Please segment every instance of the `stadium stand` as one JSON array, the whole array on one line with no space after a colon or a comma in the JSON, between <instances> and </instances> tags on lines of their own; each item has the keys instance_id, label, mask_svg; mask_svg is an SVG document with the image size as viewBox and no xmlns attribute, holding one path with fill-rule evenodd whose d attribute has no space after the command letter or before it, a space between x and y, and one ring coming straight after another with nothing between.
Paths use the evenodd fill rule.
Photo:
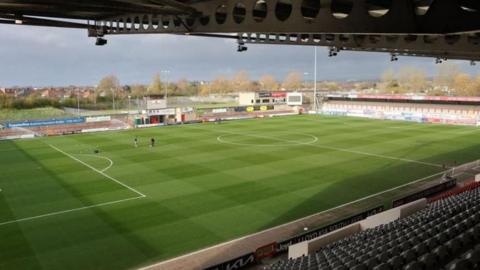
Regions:
<instances>
[{"instance_id":1,"label":"stadium stand","mask_svg":"<svg viewBox=\"0 0 480 270\"><path fill-rule=\"evenodd\" d=\"M202 115L201 119L204 121L212 121L220 119L225 120L245 119L252 118L271 116L290 115L298 114L298 112L294 110L278 110L276 111L270 111L248 112L240 112L218 113L208 113Z\"/></svg>"},{"instance_id":2,"label":"stadium stand","mask_svg":"<svg viewBox=\"0 0 480 270\"><path fill-rule=\"evenodd\" d=\"M98 122L91 123L73 124L69 125L49 126L29 128L34 132L45 135L49 136L70 134L86 132L102 131L111 130L115 130L127 128L126 124L120 121L117 120Z\"/></svg>"},{"instance_id":3,"label":"stadium stand","mask_svg":"<svg viewBox=\"0 0 480 270\"><path fill-rule=\"evenodd\" d=\"M394 270L398 269L413 270L436 270L440 269L455 270L480 269L480 191L478 183L473 183L458 190L438 198L423 209L407 217L356 233L338 241L329 244L312 254L293 259L281 261L265 268L269 270L310 270L314 269L339 270L345 269L360 270Z\"/></svg>"},{"instance_id":4,"label":"stadium stand","mask_svg":"<svg viewBox=\"0 0 480 270\"><path fill-rule=\"evenodd\" d=\"M35 136L35 132L32 131L24 128L14 128L10 129L0 129L0 140L12 139L29 138L33 137Z\"/></svg>"},{"instance_id":5,"label":"stadium stand","mask_svg":"<svg viewBox=\"0 0 480 270\"><path fill-rule=\"evenodd\" d=\"M338 115L342 115L382 119L398 120L429 123L438 123L462 125L478 125L480 114L479 105L441 104L422 104L410 103L388 102L356 101L349 101L331 100L323 104L322 110L324 114Z\"/></svg>"}]
</instances>

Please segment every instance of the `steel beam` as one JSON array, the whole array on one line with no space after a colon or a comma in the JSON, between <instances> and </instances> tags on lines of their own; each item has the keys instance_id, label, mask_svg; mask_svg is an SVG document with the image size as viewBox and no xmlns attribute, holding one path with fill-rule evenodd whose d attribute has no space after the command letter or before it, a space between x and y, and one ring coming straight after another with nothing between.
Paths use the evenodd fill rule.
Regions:
<instances>
[{"instance_id":1,"label":"steel beam","mask_svg":"<svg viewBox=\"0 0 480 270\"><path fill-rule=\"evenodd\" d=\"M480 30L480 13L472 9L467 9L461 5L461 1L443 0L435 0L425 7L425 2L414 0L328 0L323 1L305 0L298 1L286 0L269 1L259 0L213 0L196 3L191 6L198 12L192 15L169 16L164 14L146 13L133 13L123 16L115 16L103 21L98 21L99 26L108 22L117 22L126 26L113 29L105 34L160 33L183 33L187 32L216 33L258 32L269 33L294 33L397 34L442 34L459 33ZM127 22L142 21L138 27L131 27ZM153 0L167 4L171 0ZM188 27L177 21L182 20ZM423 15L419 10L425 11Z\"/></svg>"},{"instance_id":2,"label":"steel beam","mask_svg":"<svg viewBox=\"0 0 480 270\"><path fill-rule=\"evenodd\" d=\"M410 56L418 56L433 57L445 59L476 60L480 60L479 45L480 47L480 35L474 33L452 36L448 37L444 35L391 35L393 36L379 35L331 34L274 34L252 33L241 33L239 36L239 42L245 44L264 44L287 45L304 45L329 47L333 48L340 53L344 50L351 51L362 51L392 53L397 55Z\"/></svg>"}]
</instances>

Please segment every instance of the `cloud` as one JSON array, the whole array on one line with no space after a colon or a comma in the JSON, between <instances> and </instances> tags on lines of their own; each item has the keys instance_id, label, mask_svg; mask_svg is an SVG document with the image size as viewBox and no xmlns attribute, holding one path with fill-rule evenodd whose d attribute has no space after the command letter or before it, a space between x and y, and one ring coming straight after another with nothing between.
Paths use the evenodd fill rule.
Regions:
<instances>
[{"instance_id":1,"label":"cloud","mask_svg":"<svg viewBox=\"0 0 480 270\"><path fill-rule=\"evenodd\" d=\"M170 80L185 78L192 80L210 80L220 75L230 76L240 70L246 70L252 78L258 78L264 74L272 74L278 78L282 78L291 70L310 73L308 80L313 80L314 48L305 46L249 45L249 51L242 53L236 53L236 43L230 40L174 35L154 35L108 36L108 46L100 47L94 46L94 40L87 37L86 31L65 29L18 26L0 26L0 35L2 39L0 46L0 86L25 85L39 86L54 85L95 85L104 75L113 74L118 76L122 83L147 83L155 73L165 69L171 70ZM367 79L378 78L386 68L398 69L401 65L410 65L424 68L429 75L434 75L436 69L432 59L401 57L399 62L390 63L388 54L341 52L338 57L328 58L326 48L320 48L318 60L318 80L341 79ZM460 62L464 70L471 73L476 71L464 62Z\"/></svg>"}]
</instances>

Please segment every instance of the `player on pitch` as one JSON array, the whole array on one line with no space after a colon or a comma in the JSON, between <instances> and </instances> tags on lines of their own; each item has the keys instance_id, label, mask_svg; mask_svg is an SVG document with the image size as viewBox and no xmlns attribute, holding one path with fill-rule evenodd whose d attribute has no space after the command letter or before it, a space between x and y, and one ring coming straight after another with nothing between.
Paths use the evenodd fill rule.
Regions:
<instances>
[{"instance_id":1,"label":"player on pitch","mask_svg":"<svg viewBox=\"0 0 480 270\"><path fill-rule=\"evenodd\" d=\"M152 137L150 141L151 143L150 142L150 147L154 147L155 143L155 139Z\"/></svg>"}]
</instances>

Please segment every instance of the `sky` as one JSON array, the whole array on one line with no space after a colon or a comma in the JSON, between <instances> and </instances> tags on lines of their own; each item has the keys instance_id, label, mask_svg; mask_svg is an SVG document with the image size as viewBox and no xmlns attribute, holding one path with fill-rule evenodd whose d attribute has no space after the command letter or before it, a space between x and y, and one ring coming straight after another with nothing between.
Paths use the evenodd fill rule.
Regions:
<instances>
[{"instance_id":1,"label":"sky","mask_svg":"<svg viewBox=\"0 0 480 270\"><path fill-rule=\"evenodd\" d=\"M236 52L236 41L230 40L170 35L138 35L108 36L108 45L102 47L94 46L95 39L88 37L85 30L79 30L9 25L0 25L0 87L19 86L35 86L96 85L102 77L112 74L118 77L122 84L147 84L153 76L161 70L170 70L167 80L178 80L184 78L190 80L212 80L219 76L231 77L240 70L246 70L251 79L256 79L265 74L272 74L280 81L290 70L308 74L304 75L306 80L312 81L314 69L314 48L307 46L269 45L248 45L248 51L241 53ZM327 48L318 48L317 80L359 80L380 78L382 73L388 69L398 70L401 66L413 66L424 69L430 77L438 71L433 58L400 57L399 62L390 62L390 55L381 53L341 52L337 57L327 57ZM478 67L471 67L467 61L448 61L458 63L465 72L476 74Z\"/></svg>"}]
</instances>

